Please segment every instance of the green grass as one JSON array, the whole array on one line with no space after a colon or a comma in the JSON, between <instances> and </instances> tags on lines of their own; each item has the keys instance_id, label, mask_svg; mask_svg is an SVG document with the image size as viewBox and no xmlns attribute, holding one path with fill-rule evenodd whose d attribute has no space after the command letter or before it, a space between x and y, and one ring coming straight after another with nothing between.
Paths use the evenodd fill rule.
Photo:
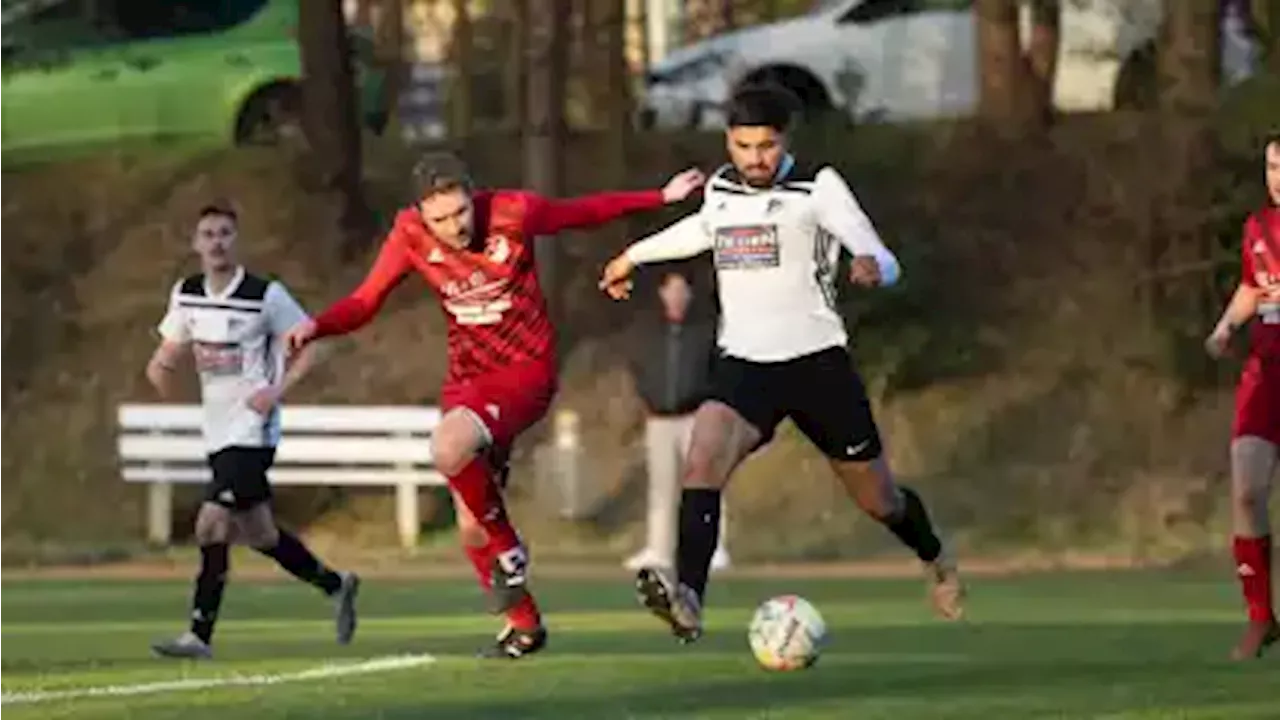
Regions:
<instances>
[{"instance_id":1,"label":"green grass","mask_svg":"<svg viewBox=\"0 0 1280 720\"><path fill-rule=\"evenodd\" d=\"M1275 718L1280 669L1275 658L1239 666L1223 660L1241 617L1230 576L1166 573L1039 575L973 583L969 622L952 626L933 621L923 601L921 584L912 581L728 580L713 583L708 635L695 646L680 647L633 604L626 578L596 581L544 580L540 588L553 634L547 653L518 663L481 663L468 655L495 630L493 619L477 614L478 593L462 581L367 582L362 597L363 620L357 642L343 649L332 644L327 602L297 583L231 584L223 609L214 662L201 664L162 662L148 657L148 640L181 629L186 606L186 583L33 581L3 584L3 693L69 689L258 673L289 673L322 665L407 653L431 653L439 662L407 669L273 685L9 704L10 718L258 719L477 718L734 718L1021 718L1026 717ZM758 600L786 591L799 592L817 604L833 630L828 650L816 668L796 674L771 674L756 669L745 645L745 623Z\"/></svg>"}]
</instances>

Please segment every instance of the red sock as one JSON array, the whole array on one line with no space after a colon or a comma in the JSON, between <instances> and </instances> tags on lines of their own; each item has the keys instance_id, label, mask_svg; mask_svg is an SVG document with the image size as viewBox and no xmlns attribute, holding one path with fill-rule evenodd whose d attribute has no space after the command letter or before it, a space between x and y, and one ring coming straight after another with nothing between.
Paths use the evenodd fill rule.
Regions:
<instances>
[{"instance_id":1,"label":"red sock","mask_svg":"<svg viewBox=\"0 0 1280 720\"><path fill-rule=\"evenodd\" d=\"M1270 535L1256 538L1237 537L1233 538L1233 551L1244 597L1247 606L1249 619L1254 622L1266 622L1274 619L1272 600L1271 565L1271 539Z\"/></svg>"},{"instance_id":2,"label":"red sock","mask_svg":"<svg viewBox=\"0 0 1280 720\"><path fill-rule=\"evenodd\" d=\"M488 552L488 545L476 547L463 543L463 550L472 565L478 581L482 589L488 590L491 586L492 580L492 555Z\"/></svg>"},{"instance_id":3,"label":"red sock","mask_svg":"<svg viewBox=\"0 0 1280 720\"><path fill-rule=\"evenodd\" d=\"M541 618L539 609L532 595L527 593L524 598L513 608L506 615L508 621L513 627L523 630L530 630L541 626Z\"/></svg>"},{"instance_id":4,"label":"red sock","mask_svg":"<svg viewBox=\"0 0 1280 720\"><path fill-rule=\"evenodd\" d=\"M523 546L508 518L500 489L493 480L487 464L482 458L476 457L458 473L448 479L450 486L488 534L489 540L487 551L493 555L501 555Z\"/></svg>"}]
</instances>

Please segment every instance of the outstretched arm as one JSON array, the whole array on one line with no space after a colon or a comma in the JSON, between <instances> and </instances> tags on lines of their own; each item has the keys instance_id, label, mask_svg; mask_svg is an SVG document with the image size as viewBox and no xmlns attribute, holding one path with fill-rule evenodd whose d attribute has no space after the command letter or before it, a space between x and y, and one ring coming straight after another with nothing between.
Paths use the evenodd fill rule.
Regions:
<instances>
[{"instance_id":1,"label":"outstretched arm","mask_svg":"<svg viewBox=\"0 0 1280 720\"><path fill-rule=\"evenodd\" d=\"M533 194L526 195L529 203L528 230L533 234L553 234L563 230L601 225L631 213L656 209L666 204L682 201L702 185L705 179L700 170L690 169L676 175L660 190L608 192L566 199L552 199Z\"/></svg>"},{"instance_id":2,"label":"outstretched arm","mask_svg":"<svg viewBox=\"0 0 1280 720\"><path fill-rule=\"evenodd\" d=\"M537 235L551 235L564 230L601 225L631 213L659 208L665 204L661 190L645 190L641 191L607 192L572 198L556 199L530 194L528 198L530 209L528 222L530 233Z\"/></svg>"},{"instance_id":3,"label":"outstretched arm","mask_svg":"<svg viewBox=\"0 0 1280 720\"><path fill-rule=\"evenodd\" d=\"M315 326L314 338L345 334L355 331L369 322L378 311L390 292L403 278L411 267L404 241L394 228L385 241L370 271L362 283L350 294L334 303L318 315L313 321Z\"/></svg>"},{"instance_id":4,"label":"outstretched arm","mask_svg":"<svg viewBox=\"0 0 1280 720\"><path fill-rule=\"evenodd\" d=\"M655 234L630 246L606 265L598 286L617 301L629 297L633 285L631 277L637 265L691 257L714 247L700 212L691 215Z\"/></svg>"},{"instance_id":5,"label":"outstretched arm","mask_svg":"<svg viewBox=\"0 0 1280 720\"><path fill-rule=\"evenodd\" d=\"M872 258L878 267L879 285L887 286L896 283L901 276L901 267L895 255L885 246L868 217L839 173L832 168L825 168L818 173L814 185L814 205L817 209L819 225L834 236L855 258Z\"/></svg>"},{"instance_id":6,"label":"outstretched arm","mask_svg":"<svg viewBox=\"0 0 1280 720\"><path fill-rule=\"evenodd\" d=\"M692 214L656 233L629 246L624 253L626 257L632 264L637 265L682 259L697 255L712 248L712 241L700 212Z\"/></svg>"}]
</instances>

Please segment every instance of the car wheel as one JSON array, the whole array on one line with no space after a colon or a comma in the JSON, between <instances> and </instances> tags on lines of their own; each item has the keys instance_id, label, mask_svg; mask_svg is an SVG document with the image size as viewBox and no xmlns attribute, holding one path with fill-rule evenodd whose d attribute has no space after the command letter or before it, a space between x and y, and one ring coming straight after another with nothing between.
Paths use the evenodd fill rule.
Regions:
<instances>
[{"instance_id":1,"label":"car wheel","mask_svg":"<svg viewBox=\"0 0 1280 720\"><path fill-rule=\"evenodd\" d=\"M305 137L303 133L300 89L296 85L279 84L266 87L250 96L241 111L236 128L236 143L240 145L277 145L302 143Z\"/></svg>"}]
</instances>

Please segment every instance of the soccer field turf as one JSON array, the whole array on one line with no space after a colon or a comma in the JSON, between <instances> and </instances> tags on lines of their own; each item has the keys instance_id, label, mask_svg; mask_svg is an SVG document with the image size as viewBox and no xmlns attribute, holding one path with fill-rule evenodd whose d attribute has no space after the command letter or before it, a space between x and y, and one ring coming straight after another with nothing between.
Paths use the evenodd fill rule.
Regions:
<instances>
[{"instance_id":1,"label":"soccer field turf","mask_svg":"<svg viewBox=\"0 0 1280 720\"><path fill-rule=\"evenodd\" d=\"M1229 574L1141 573L1036 575L972 581L968 621L950 626L931 619L920 582L905 580L720 580L713 583L707 636L695 646L679 647L655 621L635 607L627 576L592 581L544 579L539 587L552 632L547 652L520 662L484 662L468 657L495 629L495 620L479 613L479 593L464 581L366 581L361 598L362 621L356 642L342 649L333 644L328 602L299 583L231 583L224 603L214 662L184 663L149 658L148 641L182 629L188 587L186 582L26 581L3 584L3 693L10 720L29 718L334 719L399 718L796 718L1021 718L1025 717L1280 718L1280 657L1239 665L1223 659L1238 630L1241 612ZM745 625L757 601L781 592L798 592L815 602L832 629L828 649L817 666L806 672L773 675L756 669L746 648Z\"/></svg>"}]
</instances>

